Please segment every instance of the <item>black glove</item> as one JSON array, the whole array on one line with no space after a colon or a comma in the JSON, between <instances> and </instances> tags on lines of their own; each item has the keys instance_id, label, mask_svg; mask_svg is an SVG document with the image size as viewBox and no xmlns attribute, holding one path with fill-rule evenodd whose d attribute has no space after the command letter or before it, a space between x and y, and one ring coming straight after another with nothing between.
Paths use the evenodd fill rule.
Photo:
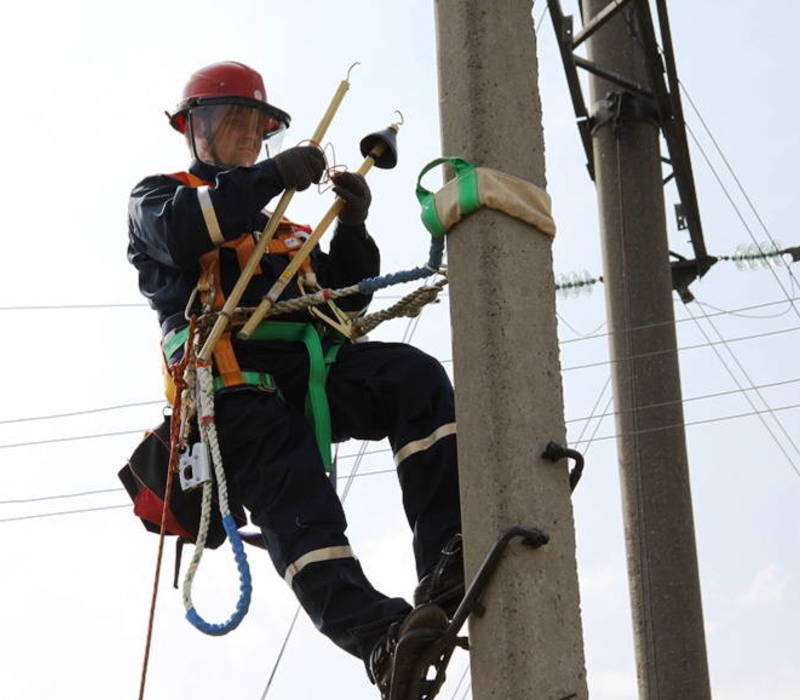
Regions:
<instances>
[{"instance_id":1,"label":"black glove","mask_svg":"<svg viewBox=\"0 0 800 700\"><path fill-rule=\"evenodd\" d=\"M346 202L338 217L343 224L358 225L363 223L367 217L369 207L371 203L371 193L364 177L360 174L349 172L335 174L332 178L334 184L333 191Z\"/></svg>"},{"instance_id":2,"label":"black glove","mask_svg":"<svg viewBox=\"0 0 800 700\"><path fill-rule=\"evenodd\" d=\"M314 146L299 146L282 151L272 159L277 169L286 189L294 188L300 191L307 189L311 183L319 183L326 164L324 156L321 150Z\"/></svg>"}]
</instances>

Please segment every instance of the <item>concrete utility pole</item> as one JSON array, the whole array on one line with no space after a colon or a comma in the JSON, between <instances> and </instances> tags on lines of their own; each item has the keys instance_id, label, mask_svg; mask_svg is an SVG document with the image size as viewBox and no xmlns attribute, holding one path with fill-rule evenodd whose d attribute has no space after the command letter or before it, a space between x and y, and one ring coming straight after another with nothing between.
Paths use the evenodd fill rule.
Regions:
<instances>
[{"instance_id":1,"label":"concrete utility pole","mask_svg":"<svg viewBox=\"0 0 800 700\"><path fill-rule=\"evenodd\" d=\"M706 699L710 695L685 438L673 308L657 120L647 100L629 94L605 80L592 75L591 84L595 123L593 145L603 244L605 290L609 312L610 341L630 587L637 660L640 697L644 700ZM643 55L634 30L636 24L628 6L589 40L589 59L601 67L639 85L648 85ZM609 0L583 0L583 13L586 23L607 5Z\"/></svg>"},{"instance_id":2,"label":"concrete utility pole","mask_svg":"<svg viewBox=\"0 0 800 700\"><path fill-rule=\"evenodd\" d=\"M538 457L550 439L564 444L565 430L556 323L551 240L528 225L487 208L469 216L447 238L455 369L458 444L467 576L474 573L501 530L514 525L537 526L549 534L551 543L536 551L512 544L486 593L487 615L470 619L472 690L475 700L554 700L587 698L572 511L565 463L550 463ZM542 187L545 183L543 138L537 78L537 62L531 0L436 0L436 10L443 153L516 175Z\"/></svg>"}]
</instances>

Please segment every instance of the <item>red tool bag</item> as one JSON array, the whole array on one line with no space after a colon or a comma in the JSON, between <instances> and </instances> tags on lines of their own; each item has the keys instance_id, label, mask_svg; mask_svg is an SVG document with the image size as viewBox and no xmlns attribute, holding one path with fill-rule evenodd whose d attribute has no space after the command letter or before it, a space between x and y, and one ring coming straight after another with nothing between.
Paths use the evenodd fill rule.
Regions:
<instances>
[{"instance_id":1,"label":"red tool bag","mask_svg":"<svg viewBox=\"0 0 800 700\"><path fill-rule=\"evenodd\" d=\"M146 434L118 475L134 504L134 514L138 516L148 531L158 534L160 530L170 452L170 419L166 418L159 426ZM166 535L175 535L192 542L196 540L200 523L202 487L183 492L176 474L174 480L165 520ZM206 544L207 548L215 549L225 541L226 537L219 512L216 494L212 498L212 515ZM239 528L247 524L247 519L241 504L230 503L230 510Z\"/></svg>"}]
</instances>

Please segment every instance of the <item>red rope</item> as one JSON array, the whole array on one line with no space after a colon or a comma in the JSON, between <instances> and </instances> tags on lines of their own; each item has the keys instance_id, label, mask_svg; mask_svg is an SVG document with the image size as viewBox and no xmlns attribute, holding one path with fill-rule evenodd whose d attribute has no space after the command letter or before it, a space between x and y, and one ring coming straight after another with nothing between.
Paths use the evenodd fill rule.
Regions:
<instances>
[{"instance_id":1,"label":"red rope","mask_svg":"<svg viewBox=\"0 0 800 700\"><path fill-rule=\"evenodd\" d=\"M182 392L186 385L182 376L190 358L195 327L195 320L192 316L189 327L189 332L182 359L170 368L170 373L176 389L170 424L170 454L160 527L158 551L150 608L138 700L143 700L152 639L152 635L165 538L166 522L166 517L171 496L175 473L178 467L178 450L180 439Z\"/></svg>"}]
</instances>

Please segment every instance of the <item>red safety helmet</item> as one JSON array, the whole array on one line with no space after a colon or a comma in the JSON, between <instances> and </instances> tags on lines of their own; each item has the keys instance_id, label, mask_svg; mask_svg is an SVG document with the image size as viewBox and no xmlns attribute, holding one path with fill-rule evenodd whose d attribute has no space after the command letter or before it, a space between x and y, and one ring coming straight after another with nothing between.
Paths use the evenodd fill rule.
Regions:
<instances>
[{"instance_id":1,"label":"red safety helmet","mask_svg":"<svg viewBox=\"0 0 800 700\"><path fill-rule=\"evenodd\" d=\"M182 98L172 114L167 113L171 125L179 132L186 133L188 113L195 107L215 105L240 105L258 108L264 115L263 140L289 127L291 118L287 113L269 104L261 74L241 63L232 61L226 61L209 65L193 73L184 89Z\"/></svg>"}]
</instances>

